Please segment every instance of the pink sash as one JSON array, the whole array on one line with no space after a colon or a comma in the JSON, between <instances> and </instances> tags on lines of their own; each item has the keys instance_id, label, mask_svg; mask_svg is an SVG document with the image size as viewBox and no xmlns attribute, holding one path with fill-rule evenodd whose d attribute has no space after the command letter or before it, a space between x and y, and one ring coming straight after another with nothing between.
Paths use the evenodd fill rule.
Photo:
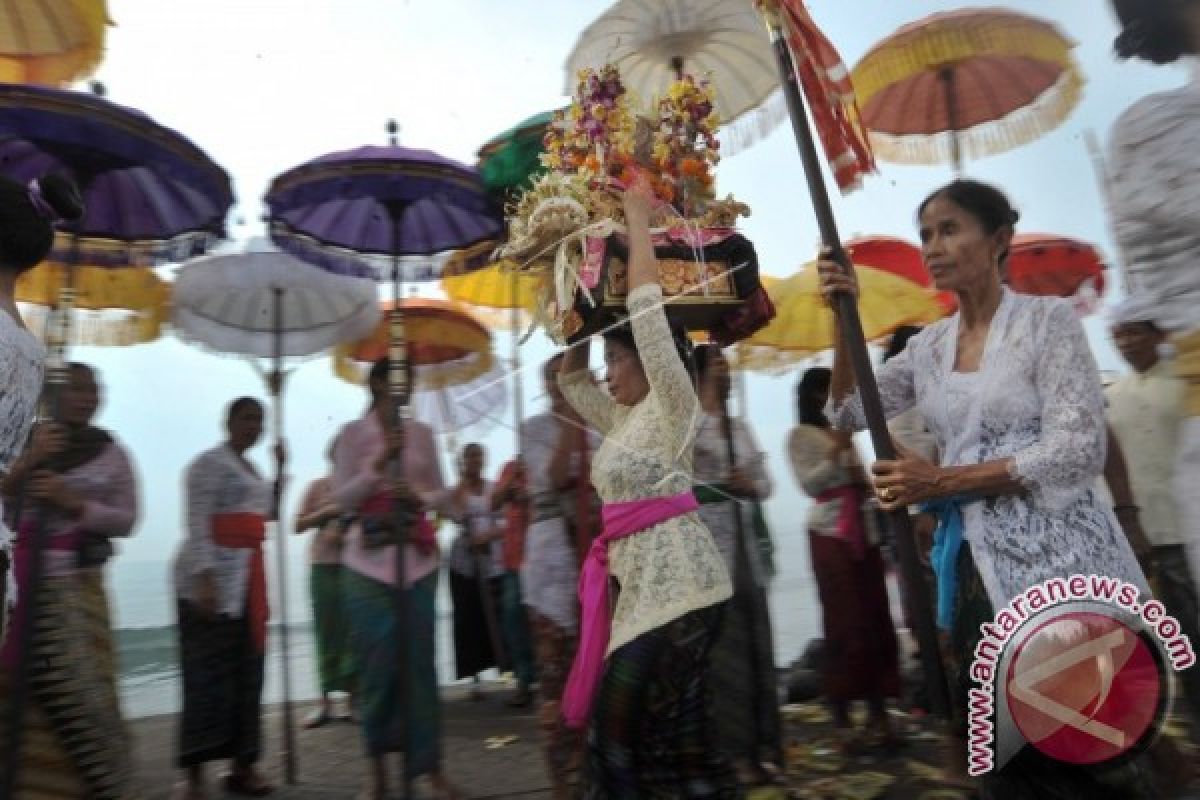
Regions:
<instances>
[{"instance_id":1,"label":"pink sash","mask_svg":"<svg viewBox=\"0 0 1200 800\"><path fill-rule=\"evenodd\" d=\"M607 552L610 543L643 531L669 519L684 515L700 507L691 491L674 496L604 504L602 510L603 532L592 544L582 569L579 586L579 596L582 614L579 646L565 689L561 710L569 728L581 729L588 721L594 696L602 671L611 628L608 590L609 578Z\"/></svg>"}]
</instances>

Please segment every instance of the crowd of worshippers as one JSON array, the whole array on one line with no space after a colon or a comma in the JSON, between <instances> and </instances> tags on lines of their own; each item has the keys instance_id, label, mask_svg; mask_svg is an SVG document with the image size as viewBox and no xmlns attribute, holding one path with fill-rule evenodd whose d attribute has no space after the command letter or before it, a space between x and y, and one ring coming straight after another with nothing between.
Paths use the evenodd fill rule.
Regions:
<instances>
[{"instance_id":1,"label":"crowd of worshippers","mask_svg":"<svg viewBox=\"0 0 1200 800\"><path fill-rule=\"evenodd\" d=\"M521 424L522 451L490 478L486 452L474 443L456 454L457 479L443 478L434 433L418 419L397 427L386 362L371 370L365 414L341 428L330 446L330 473L309 487L293 529L311 532L311 584L322 700L305 724L322 726L339 714L332 696L346 692L368 755L365 798L386 796L389 755L403 747L407 771L427 779L434 797L462 796L443 764L440 684L435 658L436 588L444 564L454 605L455 678L474 680L493 666L513 673L513 707L536 706L554 797L587 797L740 797L747 787L779 782L784 768L780 700L767 596L776 567L761 507L774 488L748 420L728 415L729 366L716 346L696 346L667 319L650 232L651 190L636 182L623 193L629 240L629 323L604 334L604 389L591 374L586 341L544 365L546 409ZM907 597L926 592L940 629L955 720L947 738L946 774L994 798L1158 797L1162 776L1190 769L1167 738L1119 763L1081 767L1024 745L998 769L971 781L965 773L966 691L980 626L1027 588L1056 577L1097 572L1154 593L1194 643L1200 611L1200 269L1200 90L1193 84L1140 100L1119 119L1112 133L1110 211L1131 287L1109 318L1109 333L1130 371L1105 387L1082 326L1069 301L1013 293L1003 280L1019 213L996 187L962 179L933 191L915 211L925 260L937 289L956 294L957 313L922 330L897 332L876 376L898 451L896 458L864 464L852 435L866 426L863 402L841 340L830 368L812 367L798 381L786 455L798 486L810 499L806 521L777 535L807 536L823 624L823 688L844 752L888 751L903 744L887 709L901 695L900 643L889 603L887 533L878 511L911 513L928 576L898 586ZM43 797L125 798L134 792L129 739L120 712L104 569L138 519L136 474L117 436L92 424L101 400L101 376L86 364L69 365L56 422L33 426L46 350L24 325L12 294L16 277L47 257L56 220L79 216L78 194L59 178L25 184L0 179L0 455L2 469L0 710L7 720L17 664L30 669L22 742L21 792ZM183 499L186 525L174 567L183 698L176 762L184 774L177 797L207 798L206 763L228 760L224 791L258 797L273 790L258 768L263 746L261 703L268 614L263 542L280 491L246 455L262 439L263 405L242 397L226 408L227 436L188 466ZM1163 65L1200 52L1200 3L1190 0L1113 0L1123 27L1117 51ZM856 279L825 252L818 266L825 298L858 293ZM1200 667L1181 673L1183 710L1200 723ZM33 567L42 574L32 616L21 613ZM440 520L459 527L446 552L435 535ZM35 533L47 542L40 565L30 559ZM865 727L856 728L851 706L866 703ZM400 586L408 618L397 617Z\"/></svg>"}]
</instances>

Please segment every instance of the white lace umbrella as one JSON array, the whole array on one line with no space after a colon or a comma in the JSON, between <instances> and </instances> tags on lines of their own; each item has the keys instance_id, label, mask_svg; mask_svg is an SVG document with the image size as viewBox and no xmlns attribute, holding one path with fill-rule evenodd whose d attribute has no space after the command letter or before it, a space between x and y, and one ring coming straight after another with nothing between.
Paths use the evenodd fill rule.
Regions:
<instances>
[{"instance_id":1,"label":"white lace umbrella","mask_svg":"<svg viewBox=\"0 0 1200 800\"><path fill-rule=\"evenodd\" d=\"M708 77L714 89L716 110L724 123L742 122L722 131L733 135L732 146L745 146L770 132L784 119L785 110L781 102L763 103L779 86L778 73L766 28L750 0L620 0L583 31L566 62L566 94L573 93L579 69L616 65L628 90L647 104L684 73Z\"/></svg>"},{"instance_id":2,"label":"white lace umbrella","mask_svg":"<svg viewBox=\"0 0 1200 800\"><path fill-rule=\"evenodd\" d=\"M362 336L374 328L381 318L374 281L331 274L277 251L258 249L242 253L209 257L190 262L180 270L174 289L172 321L182 339L221 352L271 359L272 367L268 382L273 401L273 425L277 446L283 440L282 359L315 355ZM284 689L284 733L286 745L285 763L292 765L291 757L296 751L292 721L287 608L286 537L277 529L276 542L281 630L281 661Z\"/></svg>"}]
</instances>

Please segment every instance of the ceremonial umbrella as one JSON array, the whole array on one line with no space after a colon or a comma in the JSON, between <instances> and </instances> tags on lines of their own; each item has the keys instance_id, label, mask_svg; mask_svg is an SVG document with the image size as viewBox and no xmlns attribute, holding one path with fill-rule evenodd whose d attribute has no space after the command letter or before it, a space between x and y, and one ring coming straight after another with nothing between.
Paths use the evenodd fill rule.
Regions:
<instances>
[{"instance_id":1,"label":"ceremonial umbrella","mask_svg":"<svg viewBox=\"0 0 1200 800\"><path fill-rule=\"evenodd\" d=\"M1014 236L1007 268L1008 285L1019 293L1072 298L1076 303L1077 310L1083 314L1095 311L1106 287L1106 261L1096 247L1085 242L1057 235L1032 233Z\"/></svg>"},{"instance_id":2,"label":"ceremonial umbrella","mask_svg":"<svg viewBox=\"0 0 1200 800\"><path fill-rule=\"evenodd\" d=\"M1071 52L1074 44L1050 22L1004 9L965 9L938 13L904 27L871 48L851 72L864 122L871 132L871 143L881 159L910 164L952 163L961 172L963 157L974 158L1003 152L1029 142L1056 128L1067 118L1080 99L1083 79Z\"/></svg>"},{"instance_id":3,"label":"ceremonial umbrella","mask_svg":"<svg viewBox=\"0 0 1200 800\"><path fill-rule=\"evenodd\" d=\"M402 300L401 309L404 314L409 360L413 367L414 381L412 400L415 416L439 434L452 434L477 424L496 421L503 410L506 394L500 363L493 354L491 333L474 315L457 303L431 298L410 297ZM371 365L388 354L390 332L385 320L361 338L340 344L334 352L334 372L343 380L364 385ZM383 310L390 313L392 303L384 303Z\"/></svg>"},{"instance_id":4,"label":"ceremonial umbrella","mask_svg":"<svg viewBox=\"0 0 1200 800\"><path fill-rule=\"evenodd\" d=\"M175 285L172 322L183 339L220 352L270 359L272 364L268 385L273 398L275 447L283 447L283 359L313 355L365 334L380 320L373 281L330 274L286 254L269 250L253 250L242 253L197 259L181 268ZM284 771L289 783L295 783L295 744L292 724L287 599L286 538L280 513L283 475L275 474L276 547L281 628L281 663L284 699Z\"/></svg>"},{"instance_id":5,"label":"ceremonial umbrella","mask_svg":"<svg viewBox=\"0 0 1200 800\"><path fill-rule=\"evenodd\" d=\"M620 0L584 30L567 60L565 82L568 95L573 91L579 70L612 64L618 68L623 82L632 95L648 103L686 73L708 78L715 92L715 111L726 125L745 117L744 122L723 132L734 136L725 143L747 145L771 132L783 117L762 105L780 84L761 19L747 0Z\"/></svg>"},{"instance_id":6,"label":"ceremonial umbrella","mask_svg":"<svg viewBox=\"0 0 1200 800\"><path fill-rule=\"evenodd\" d=\"M548 127L554 118L555 111L547 111L530 116L512 128L493 137L477 151L477 166L484 186L489 193L503 202L514 192L528 185L531 178L544 170L540 158L544 150L543 138Z\"/></svg>"},{"instance_id":7,"label":"ceremonial umbrella","mask_svg":"<svg viewBox=\"0 0 1200 800\"><path fill-rule=\"evenodd\" d=\"M151 268L133 267L122 269L85 266L74 268L75 298L73 304L67 346L125 346L147 343L158 339L170 313L170 285ZM65 266L55 262L46 262L20 276L16 284L15 299L20 304L26 323L34 334L44 340L51 334L49 327L57 311L61 287L66 283Z\"/></svg>"},{"instance_id":8,"label":"ceremonial umbrella","mask_svg":"<svg viewBox=\"0 0 1200 800\"><path fill-rule=\"evenodd\" d=\"M835 331L833 313L819 290L819 278L815 264L807 264L794 275L768 287L768 292L776 309L776 316L767 326L744 341L751 348L768 347L780 352L809 355L833 348ZM869 341L886 337L901 325L925 325L945 315L933 292L908 280L878 269L856 265L860 288L859 307L865 339Z\"/></svg>"},{"instance_id":9,"label":"ceremonial umbrella","mask_svg":"<svg viewBox=\"0 0 1200 800\"><path fill-rule=\"evenodd\" d=\"M233 201L228 175L203 152L180 134L164 127L138 111L108 102L100 96L63 90L0 84L0 173L24 184L56 170L72 177L82 193L86 211L79 220L63 225L52 258L67 265L58 308L59 320L49 337L48 382L51 407L65 378L64 348L69 338L70 309L74 299L73 267L84 263L108 266L149 265L196 255L224 235L224 218ZM9 730L19 732L10 738L0 798L12 795L20 765L19 750L34 625L25 623L20 644L21 657L12 697ZM26 620L33 614L43 571L44 525L35 525L25 608Z\"/></svg>"},{"instance_id":10,"label":"ceremonial umbrella","mask_svg":"<svg viewBox=\"0 0 1200 800\"><path fill-rule=\"evenodd\" d=\"M432 152L397 146L394 140L389 147L370 146L328 154L284 172L272 181L265 199L270 212L271 236L282 248L331 271L391 280L393 305L390 315L389 383L401 427L408 413L407 358L404 314L401 310L402 283L406 280L429 280L437 277L438 264L433 255L467 248L497 236L502 228L475 170ZM407 532L404 508L395 502L397 576L404 576ZM401 637L398 670L402 699L409 696L407 644ZM395 604L401 628L406 630L408 594L398 579ZM410 760L406 759L402 778L403 796L411 796ZM393 478L401 478L402 453L391 464ZM403 734L405 751L408 747L407 722ZM388 130L394 134L397 126L390 122Z\"/></svg>"},{"instance_id":11,"label":"ceremonial umbrella","mask_svg":"<svg viewBox=\"0 0 1200 800\"><path fill-rule=\"evenodd\" d=\"M111 23L108 18L105 0L22 0L0 5L0 82L61 86L86 78L96 69L103 58L106 28Z\"/></svg>"}]
</instances>

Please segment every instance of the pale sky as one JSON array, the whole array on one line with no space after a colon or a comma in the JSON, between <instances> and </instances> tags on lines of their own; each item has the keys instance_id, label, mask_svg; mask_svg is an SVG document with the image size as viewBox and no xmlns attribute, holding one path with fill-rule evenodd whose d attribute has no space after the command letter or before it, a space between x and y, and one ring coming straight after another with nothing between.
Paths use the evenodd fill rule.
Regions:
<instances>
[{"instance_id":1,"label":"pale sky","mask_svg":"<svg viewBox=\"0 0 1200 800\"><path fill-rule=\"evenodd\" d=\"M401 123L401 142L472 163L479 144L532 113L564 105L562 65L579 32L610 4L599 0L110 0L109 56L98 74L113 101L136 107L188 135L232 174L238 203L230 217L229 232L238 239L261 234L262 194L272 175L327 151L385 143L384 122L391 117ZM132 452L142 478L143 521L115 565L115 588L122 607L122 564L169 559L181 533L180 484L186 462L218 441L224 405L238 394L264 395L258 376L247 363L202 352L170 339L126 349L82 348L73 355L98 367L108 392L98 423L113 430ZM1063 234L1098 243L1112 260L1114 252L1082 133L1090 129L1104 140L1116 116L1137 97L1182 83L1184 72L1118 63L1111 54L1116 28L1106 3L1095 0L1021 0L994 4L1053 19L1079 43L1077 55L1087 79L1083 102L1060 129L1014 152L969 164L967 174L1005 187L1022 213L1021 230ZM791 131L786 124L760 143L720 164L717 190L731 192L754 209L743 230L755 243L764 272L783 276L813 257L818 237ZM294 508L300 485L321 474L323 448L338 426L362 413L363 392L336 379L326 358L302 366L288 385L286 413L294 479L287 506ZM834 201L843 235L879 232L914 239L913 210L926 192L953 177L949 168L913 168L883 163L861 192ZM749 378L750 416L775 478L776 491L767 508L777 536L804 542L798 522L804 502L783 459L781 443L793 421L793 377L755 377ZM812 0L810 10L850 64L902 24L959 3L909 0ZM483 437L494 467L512 452L512 432L499 426ZM1095 318L1087 323L1103 368L1120 367ZM548 342L538 333L524 351L527 363L539 363L549 352ZM536 371L526 381L527 410L542 408ZM291 540L293 571L301 571L303 547ZM266 451L261 447L251 454L265 467Z\"/></svg>"}]
</instances>

